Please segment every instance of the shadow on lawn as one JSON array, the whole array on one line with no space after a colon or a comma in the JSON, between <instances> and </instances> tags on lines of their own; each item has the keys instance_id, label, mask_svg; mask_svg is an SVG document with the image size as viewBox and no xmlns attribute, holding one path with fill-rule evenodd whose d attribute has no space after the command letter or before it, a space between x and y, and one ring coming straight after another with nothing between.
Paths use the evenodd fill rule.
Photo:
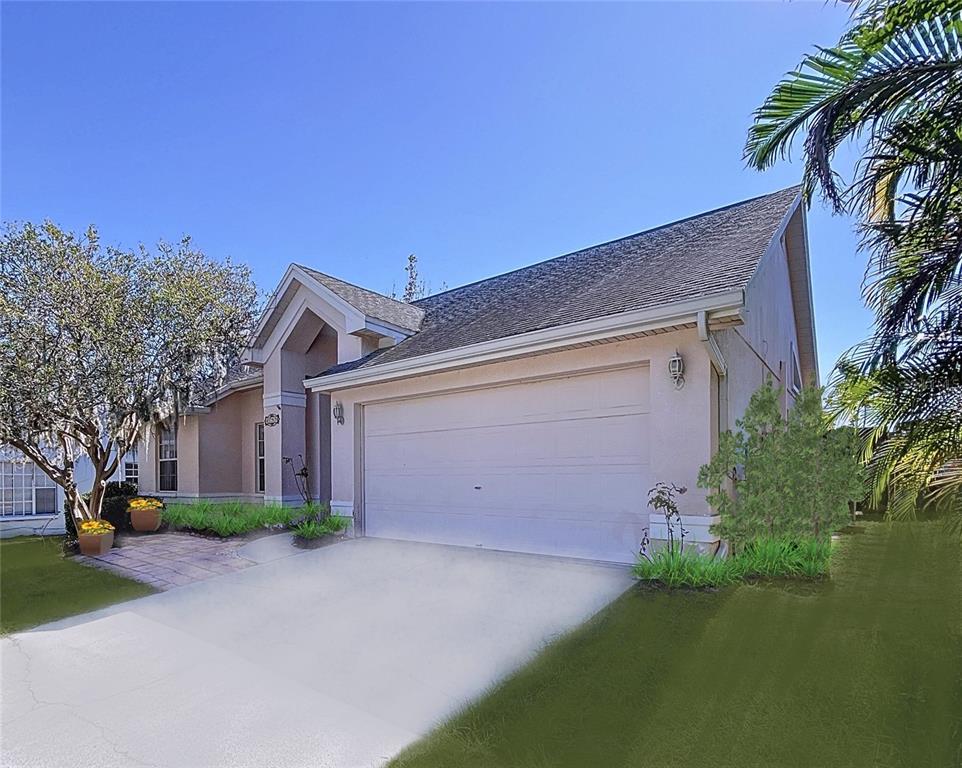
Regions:
<instances>
[{"instance_id":1,"label":"shadow on lawn","mask_svg":"<svg viewBox=\"0 0 962 768\"><path fill-rule=\"evenodd\" d=\"M839 538L830 581L749 583L714 592L629 590L592 621L551 646L535 660L394 761L395 768L442 766L504 768L597 766L643 768L789 768L959 765L962 728L962 593L959 543L946 541L940 524L895 525L871 523L860 526L865 532Z\"/></svg>"}]
</instances>

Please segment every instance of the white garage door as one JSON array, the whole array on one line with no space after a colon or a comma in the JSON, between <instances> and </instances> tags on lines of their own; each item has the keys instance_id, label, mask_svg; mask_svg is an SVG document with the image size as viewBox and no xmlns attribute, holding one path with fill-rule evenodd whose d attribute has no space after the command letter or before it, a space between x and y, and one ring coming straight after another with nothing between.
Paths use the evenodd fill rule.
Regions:
<instances>
[{"instance_id":1,"label":"white garage door","mask_svg":"<svg viewBox=\"0 0 962 768\"><path fill-rule=\"evenodd\" d=\"M632 563L647 519L646 496L649 486L648 367L636 367L369 405L365 407L364 489L366 535Z\"/></svg>"}]
</instances>

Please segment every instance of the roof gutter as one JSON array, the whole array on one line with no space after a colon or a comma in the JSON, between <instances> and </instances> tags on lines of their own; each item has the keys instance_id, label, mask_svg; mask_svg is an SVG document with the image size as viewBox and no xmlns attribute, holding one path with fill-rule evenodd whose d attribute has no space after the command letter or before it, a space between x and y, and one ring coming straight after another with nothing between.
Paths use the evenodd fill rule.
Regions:
<instances>
[{"instance_id":1,"label":"roof gutter","mask_svg":"<svg viewBox=\"0 0 962 768\"><path fill-rule=\"evenodd\" d=\"M697 324L703 314L706 328L709 319L738 318L744 305L744 292L740 289L711 296L601 317L478 343L364 368L307 378L303 385L313 391L328 393L347 388L440 372L461 367L484 364L647 331L662 330L673 326Z\"/></svg>"},{"instance_id":2,"label":"roof gutter","mask_svg":"<svg viewBox=\"0 0 962 768\"><path fill-rule=\"evenodd\" d=\"M699 340L703 342L710 358L719 376L727 376L727 366L722 353L716 341L709 328L707 311L701 309L697 314L697 328Z\"/></svg>"}]
</instances>

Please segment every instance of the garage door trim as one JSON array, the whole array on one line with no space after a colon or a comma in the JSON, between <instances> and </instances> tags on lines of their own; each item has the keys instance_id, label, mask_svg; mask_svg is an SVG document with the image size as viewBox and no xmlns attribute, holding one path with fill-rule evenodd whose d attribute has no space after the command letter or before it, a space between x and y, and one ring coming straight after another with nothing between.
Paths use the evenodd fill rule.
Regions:
<instances>
[{"instance_id":1,"label":"garage door trim","mask_svg":"<svg viewBox=\"0 0 962 768\"><path fill-rule=\"evenodd\" d=\"M466 392L508 387L520 384L537 383L550 380L574 378L630 369L650 369L650 360L641 360L622 363L581 368L574 370L519 376L486 383L445 388L399 396L366 400L354 405L355 452L354 483L355 498L354 513L354 530L356 536L366 536L365 469L366 434L365 417L365 408L370 406L437 397ZM649 401L648 412L651 406Z\"/></svg>"}]
</instances>

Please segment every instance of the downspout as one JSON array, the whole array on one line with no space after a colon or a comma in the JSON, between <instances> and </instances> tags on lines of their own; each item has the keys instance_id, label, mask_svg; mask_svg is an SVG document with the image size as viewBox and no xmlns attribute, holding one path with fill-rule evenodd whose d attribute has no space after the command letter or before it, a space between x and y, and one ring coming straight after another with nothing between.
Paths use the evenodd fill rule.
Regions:
<instances>
[{"instance_id":1,"label":"downspout","mask_svg":"<svg viewBox=\"0 0 962 768\"><path fill-rule=\"evenodd\" d=\"M718 391L719 426L719 432L725 432L728 428L728 388L727 365L715 338L709 329L707 311L701 309L697 314L697 331L699 340L704 344L716 373L719 378Z\"/></svg>"}]
</instances>

